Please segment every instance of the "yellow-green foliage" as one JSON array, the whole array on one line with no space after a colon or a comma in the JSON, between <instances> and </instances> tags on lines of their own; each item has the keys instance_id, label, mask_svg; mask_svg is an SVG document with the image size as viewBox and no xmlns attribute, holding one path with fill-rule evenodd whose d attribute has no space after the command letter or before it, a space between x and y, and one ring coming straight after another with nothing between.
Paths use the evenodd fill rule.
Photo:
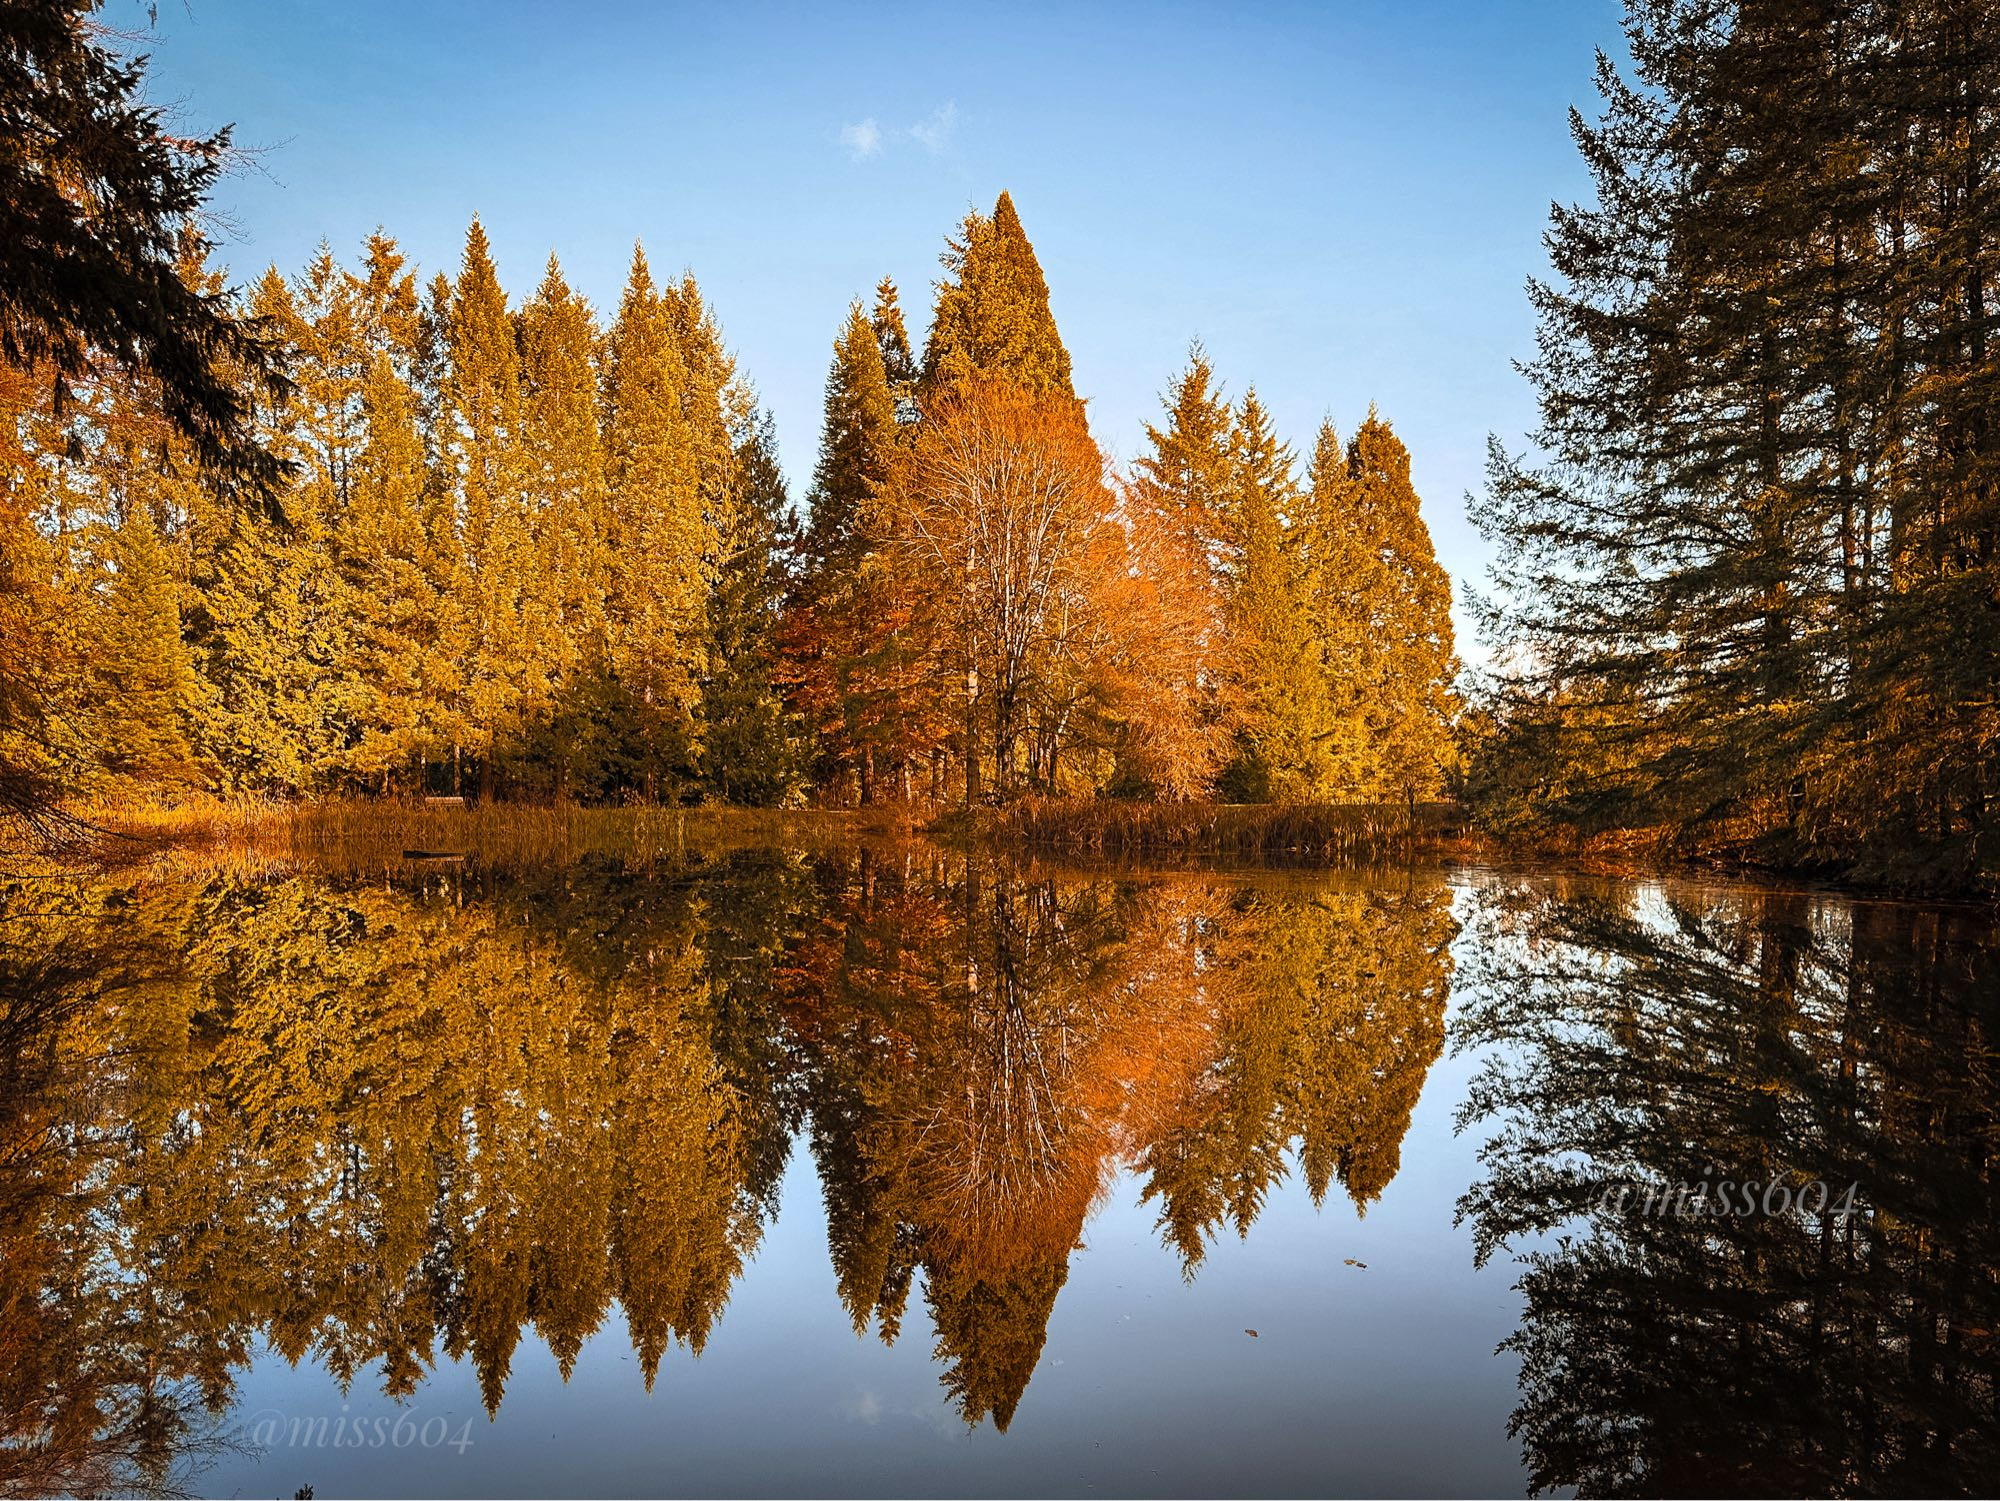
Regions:
<instances>
[{"instance_id":1,"label":"yellow-green foliage","mask_svg":"<svg viewBox=\"0 0 2000 1501\"><path fill-rule=\"evenodd\" d=\"M111 797L472 797L624 802L907 802L1099 792L1316 801L1431 796L1439 780L1449 672L1448 592L1430 554L1399 445L1372 419L1342 462L1316 463L1307 490L1254 392L1232 412L1198 347L1130 483L1111 473L1085 422L1035 251L1004 193L949 249L920 373L892 282L850 307L828 380L823 442L803 527L791 510L770 427L692 276L657 284L640 249L608 329L550 260L532 297L511 305L483 226L471 224L455 275L419 283L392 239L371 234L351 268L322 246L296 278L266 271L244 302L290 356L289 398L255 404L256 437L291 470L272 511L221 494L160 415L156 383L108 370L82 410L56 414L42 387L6 387L21 486L9 577L49 579L34 629L7 627L24 671L0 734L5 766L34 806ZM208 295L226 294L191 253L183 274Z\"/></svg>"}]
</instances>

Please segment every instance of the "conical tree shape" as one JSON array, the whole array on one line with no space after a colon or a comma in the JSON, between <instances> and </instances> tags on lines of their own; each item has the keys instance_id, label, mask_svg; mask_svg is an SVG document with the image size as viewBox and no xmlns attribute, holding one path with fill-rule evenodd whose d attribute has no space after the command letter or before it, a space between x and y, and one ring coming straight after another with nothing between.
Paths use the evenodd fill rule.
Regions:
<instances>
[{"instance_id":1,"label":"conical tree shape","mask_svg":"<svg viewBox=\"0 0 2000 1501\"><path fill-rule=\"evenodd\" d=\"M1291 451L1278 441L1254 389L1246 393L1236 421L1232 505L1240 546L1234 563L1230 615L1242 701L1242 754L1225 777L1227 793L1248 800L1315 801L1329 796L1332 767L1327 744L1332 728L1322 656L1303 567L1286 522L1297 502Z\"/></svg>"},{"instance_id":2,"label":"conical tree shape","mask_svg":"<svg viewBox=\"0 0 2000 1501\"><path fill-rule=\"evenodd\" d=\"M734 492L736 440L731 423L749 422L754 415L747 407L731 412L731 404L744 402L747 390L736 381L735 364L723 345L720 330L692 275L684 273L678 284L663 289L662 300L669 313L676 347L686 378L682 390L682 410L695 453L705 526L703 557L712 566L716 563L721 531Z\"/></svg>"},{"instance_id":3,"label":"conical tree shape","mask_svg":"<svg viewBox=\"0 0 2000 1501\"><path fill-rule=\"evenodd\" d=\"M815 772L824 786L843 788L855 777L860 794L867 797L866 726L873 695L860 666L879 642L862 570L874 545L876 503L888 479L896 438L896 415L876 334L859 301L854 303L836 343L825 387L823 432L800 549L801 569L788 612L786 638L796 706L817 739L820 760Z\"/></svg>"},{"instance_id":4,"label":"conical tree shape","mask_svg":"<svg viewBox=\"0 0 2000 1501\"><path fill-rule=\"evenodd\" d=\"M1069 1270L1067 1257L1029 1260L984 1276L972 1274L947 1259L925 1264L925 1296L938 1334L934 1357L945 1364L942 1382L969 1428L990 1417L997 1432L1006 1433L1047 1341L1048 1323Z\"/></svg>"},{"instance_id":5,"label":"conical tree shape","mask_svg":"<svg viewBox=\"0 0 2000 1501\"><path fill-rule=\"evenodd\" d=\"M190 623L204 702L195 727L198 751L232 789L297 793L324 788L338 774L353 728L350 717L355 688L348 625L351 616L334 546L340 505L335 463L326 441L335 424L315 400L268 412L258 434L271 453L295 465L296 482L283 501L290 526L279 530L258 524L234 507L205 525L190 566L199 604ZM250 305L258 317L311 343L310 364L341 357L332 341L317 343L300 300L273 268L254 286ZM359 446L342 437L339 451L349 457ZM321 398L336 382L328 376Z\"/></svg>"},{"instance_id":6,"label":"conical tree shape","mask_svg":"<svg viewBox=\"0 0 2000 1501\"><path fill-rule=\"evenodd\" d=\"M377 353L361 390L366 439L356 469L342 540L353 618L354 667L362 687L358 742L349 758L356 773L386 789L394 775L420 759L441 752L435 724L453 683L452 645L441 636L456 544L451 517L427 489L424 447L416 422L417 394L401 379L389 354Z\"/></svg>"},{"instance_id":7,"label":"conical tree shape","mask_svg":"<svg viewBox=\"0 0 2000 1501\"><path fill-rule=\"evenodd\" d=\"M573 681L583 664L599 659L604 648L604 584L605 466L598 424L595 320L587 303L569 287L553 254L540 287L521 312L520 326L523 390L523 428L530 492L535 498L533 537L548 595L540 610L547 618L540 654L564 683Z\"/></svg>"},{"instance_id":8,"label":"conical tree shape","mask_svg":"<svg viewBox=\"0 0 2000 1501\"><path fill-rule=\"evenodd\" d=\"M458 481L463 563L458 575L453 625L464 633L460 672L463 689L456 729L461 745L480 759L483 791L494 790L501 758L517 739L522 712L547 681L533 653L527 607L540 592L526 499L527 466L523 442L519 360L514 327L481 224L476 218L468 230L460 273L453 290L448 337L447 460Z\"/></svg>"},{"instance_id":9,"label":"conical tree shape","mask_svg":"<svg viewBox=\"0 0 2000 1501\"><path fill-rule=\"evenodd\" d=\"M1159 513L1175 519L1190 555L1220 569L1235 539L1233 434L1235 417L1216 382L1204 348L1198 341L1190 346L1187 366L1171 382L1163 398L1166 426L1145 425L1150 450L1135 462L1137 482Z\"/></svg>"},{"instance_id":10,"label":"conical tree shape","mask_svg":"<svg viewBox=\"0 0 2000 1501\"><path fill-rule=\"evenodd\" d=\"M418 423L425 442L428 487L440 493L455 492L456 484L448 465L449 427L445 412L448 392L452 283L440 272L426 284L418 312L411 383L418 397Z\"/></svg>"},{"instance_id":11,"label":"conical tree shape","mask_svg":"<svg viewBox=\"0 0 2000 1501\"><path fill-rule=\"evenodd\" d=\"M265 291L263 304L278 322L291 352L293 391L281 418L289 428L295 460L303 463L302 484L316 491L313 503L323 518L336 525L348 499L355 455L363 436L353 419L366 369L352 280L342 272L328 244L322 240L304 272L279 300Z\"/></svg>"},{"instance_id":12,"label":"conical tree shape","mask_svg":"<svg viewBox=\"0 0 2000 1501\"><path fill-rule=\"evenodd\" d=\"M361 271L347 275L358 341L370 350L392 351L406 372L415 358L421 315L415 278L395 241L378 229L366 238Z\"/></svg>"},{"instance_id":13,"label":"conical tree shape","mask_svg":"<svg viewBox=\"0 0 2000 1501\"><path fill-rule=\"evenodd\" d=\"M625 752L632 773L650 797L661 795L663 779L685 773L693 763L705 592L704 559L708 534L701 497L701 456L684 404L689 379L675 331L674 312L654 286L642 251L637 249L610 342L605 439L609 491L608 532L612 564L608 605L614 670L631 703Z\"/></svg>"},{"instance_id":14,"label":"conical tree shape","mask_svg":"<svg viewBox=\"0 0 2000 1501\"><path fill-rule=\"evenodd\" d=\"M475 218L468 230L458 279L453 287L448 334L448 399L460 430L455 435L468 554L477 566L486 559L493 534L519 505L522 477L519 452L521 401L519 361L514 329L483 225Z\"/></svg>"},{"instance_id":15,"label":"conical tree shape","mask_svg":"<svg viewBox=\"0 0 2000 1501\"><path fill-rule=\"evenodd\" d=\"M889 474L895 430L895 408L879 343L862 305L856 301L837 340L825 387L822 442L809 497L805 547L809 568L815 572L851 570L867 547L873 505Z\"/></svg>"},{"instance_id":16,"label":"conical tree shape","mask_svg":"<svg viewBox=\"0 0 2000 1501\"><path fill-rule=\"evenodd\" d=\"M924 360L923 385L932 391L953 387L976 375L1004 379L1038 393L1073 397L1070 357L1057 331L1042 270L1009 195L1002 191L991 217L970 213L941 259L948 275L940 283Z\"/></svg>"},{"instance_id":17,"label":"conical tree shape","mask_svg":"<svg viewBox=\"0 0 2000 1501\"><path fill-rule=\"evenodd\" d=\"M1344 613L1346 633L1365 634L1373 649L1372 698L1366 716L1373 762L1365 788L1367 795L1405 800L1434 797L1452 757L1453 680L1456 674L1449 577L1438 563L1411 479L1408 452L1391 428L1372 411L1349 444L1344 505L1332 509L1325 523L1331 533L1346 533L1355 559ZM1325 590L1330 601L1338 599L1338 587L1330 576Z\"/></svg>"},{"instance_id":18,"label":"conical tree shape","mask_svg":"<svg viewBox=\"0 0 2000 1501\"><path fill-rule=\"evenodd\" d=\"M894 403L899 424L914 420L918 370L894 281L885 275L878 284L870 321L881 353L886 381Z\"/></svg>"},{"instance_id":19,"label":"conical tree shape","mask_svg":"<svg viewBox=\"0 0 2000 1501\"><path fill-rule=\"evenodd\" d=\"M1335 792L1344 799L1361 800L1382 795L1377 774L1380 760L1374 721L1385 690L1383 652L1372 621L1373 604L1388 586L1378 539L1369 536L1356 517L1347 450L1331 420L1326 420L1317 433L1300 510L1298 553L1324 670L1332 733L1328 746Z\"/></svg>"},{"instance_id":20,"label":"conical tree shape","mask_svg":"<svg viewBox=\"0 0 2000 1501\"><path fill-rule=\"evenodd\" d=\"M724 801L767 806L781 801L796 783L797 769L792 726L778 687L777 636L784 587L778 545L788 514L788 498L776 451L775 429L766 413L741 438L734 463L736 485L723 540L721 566L708 613L708 670L702 693L702 762L705 787Z\"/></svg>"},{"instance_id":21,"label":"conical tree shape","mask_svg":"<svg viewBox=\"0 0 2000 1501\"><path fill-rule=\"evenodd\" d=\"M417 424L422 399L411 382L418 363L421 319L414 279L394 241L378 232L368 238L361 271L341 274L350 347L345 356L358 371L358 424L342 412L359 447L342 465L341 498L333 538L349 616L343 675L352 678L353 742L344 756L345 769L384 792L425 755L436 751L433 724L449 684L449 647L439 636L445 593L452 575L449 553L455 546L451 516L428 489L425 447Z\"/></svg>"}]
</instances>

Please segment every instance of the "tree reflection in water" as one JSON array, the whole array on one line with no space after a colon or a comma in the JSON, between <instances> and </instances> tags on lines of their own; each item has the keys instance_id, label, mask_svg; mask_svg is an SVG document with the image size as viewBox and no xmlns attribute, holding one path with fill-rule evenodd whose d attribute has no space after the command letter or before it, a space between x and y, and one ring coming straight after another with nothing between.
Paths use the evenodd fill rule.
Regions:
<instances>
[{"instance_id":1,"label":"tree reflection in water","mask_svg":"<svg viewBox=\"0 0 2000 1501\"><path fill-rule=\"evenodd\" d=\"M2000 1326L1993 1157L2000 960L1990 922L1976 914L1893 904L1854 904L1794 893L1722 893L1533 883L1482 891L1463 951L1469 956L1456 1045L1492 1048L1460 1119L1498 1127L1482 1153L1487 1172L1460 1203L1482 1254L1546 1231L1525 1254L1525 1318L1510 1344L1524 1361L1515 1420L1536 1488L1574 1487L1586 1495L1982 1494L1999 1479L1995 1332ZM1705 1181L1855 1186L1855 1213L1661 1213L1659 1188Z\"/></svg>"},{"instance_id":2,"label":"tree reflection in water","mask_svg":"<svg viewBox=\"0 0 2000 1501\"><path fill-rule=\"evenodd\" d=\"M491 1411L500 1405L517 1343L531 1326L568 1376L583 1343L618 1309L648 1385L672 1344L699 1354L770 1214L792 1142L805 1132L822 1181L838 1289L856 1326L895 1340L919 1272L945 1385L967 1422L1006 1427L1029 1382L1084 1225L1119 1170L1136 1169L1190 1275L1222 1223L1245 1233L1293 1145L1316 1197L1335 1180L1364 1204L1393 1176L1413 1102L1440 1045L1453 920L1438 876L1240 879L1029 873L902 846L817 855L736 855L662 875L580 866L531 874L355 875L253 872L101 884L79 879L6 888L1 1033L0 1491L157 1487L213 1433L257 1341L406 1397L441 1357L470 1361Z\"/></svg>"},{"instance_id":3,"label":"tree reflection in water","mask_svg":"<svg viewBox=\"0 0 2000 1501\"><path fill-rule=\"evenodd\" d=\"M1536 1485L1595 1494L1980 1492L2000 1473L1995 1416L1995 1028L2000 972L1991 925L1975 913L1788 894L1540 880L1473 885L1463 935L1437 875L1150 876L1017 870L905 846L802 854L740 854L645 876L588 864L530 874L213 873L126 883L32 882L5 889L0 949L0 1492L171 1488L224 1439L236 1380L260 1343L407 1397L442 1357L469 1361L493 1409L529 1329L569 1375L587 1338L618 1318L649 1385L673 1345L698 1355L771 1215L791 1149L804 1139L821 1182L838 1292L856 1329L896 1341L920 1286L944 1385L965 1421L1007 1427L1026 1391L1091 1211L1128 1172L1189 1277L1224 1230L1245 1234L1286 1172L1366 1209L1396 1174L1415 1101L1443 1043L1448 984L1459 986L1456 1045L1483 1054L1460 1119L1487 1134L1482 1175L1460 1204L1478 1252L1523 1251L1519 1435ZM1646 1189L1718 1181L1856 1186L1854 1214L1661 1214Z\"/></svg>"}]
</instances>

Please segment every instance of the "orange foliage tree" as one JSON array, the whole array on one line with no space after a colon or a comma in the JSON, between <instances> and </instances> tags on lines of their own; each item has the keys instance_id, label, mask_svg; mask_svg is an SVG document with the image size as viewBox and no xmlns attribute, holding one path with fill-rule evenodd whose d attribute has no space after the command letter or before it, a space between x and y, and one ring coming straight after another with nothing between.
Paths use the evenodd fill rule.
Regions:
<instances>
[{"instance_id":1,"label":"orange foliage tree","mask_svg":"<svg viewBox=\"0 0 2000 1501\"><path fill-rule=\"evenodd\" d=\"M1102 457L1071 400L1033 394L1010 382L973 378L932 399L887 497L889 525L903 560L946 605L942 621L952 658L965 677L967 800L979 796L980 740L989 734L998 792L1013 791L1029 701L1074 661L1082 626L1098 603L1088 562L1093 537L1108 524L1109 500Z\"/></svg>"}]
</instances>

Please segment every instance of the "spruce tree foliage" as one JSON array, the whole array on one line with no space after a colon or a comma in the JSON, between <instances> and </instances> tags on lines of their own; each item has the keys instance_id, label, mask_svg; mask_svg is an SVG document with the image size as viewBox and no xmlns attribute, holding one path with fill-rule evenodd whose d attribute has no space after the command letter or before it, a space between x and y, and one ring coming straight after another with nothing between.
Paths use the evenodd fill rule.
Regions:
<instances>
[{"instance_id":1,"label":"spruce tree foliage","mask_svg":"<svg viewBox=\"0 0 2000 1501\"><path fill-rule=\"evenodd\" d=\"M414 393L399 374L394 355L379 351L372 359L361 397L366 437L358 462L343 538L347 593L354 612L353 665L361 687L350 766L357 777L384 790L413 784L411 771L440 750L433 718L452 681L450 643L443 633L455 538L450 514L428 487Z\"/></svg>"},{"instance_id":2,"label":"spruce tree foliage","mask_svg":"<svg viewBox=\"0 0 2000 1501\"><path fill-rule=\"evenodd\" d=\"M230 131L192 140L167 131L163 111L143 97L146 58L123 58L107 46L95 16L99 0L39 0L0 11L0 224L0 361L48 380L58 413L74 400L73 384L88 377L97 358L155 381L162 414L201 464L220 479L266 495L284 476L250 430L258 397L284 389L277 345L218 288L196 285L183 275L190 226L229 159Z\"/></svg>"},{"instance_id":3,"label":"spruce tree foliage","mask_svg":"<svg viewBox=\"0 0 2000 1501\"><path fill-rule=\"evenodd\" d=\"M898 424L907 425L917 419L916 400L919 370L906 327L895 282L885 275L878 284L870 321L882 356L885 378L895 407Z\"/></svg>"},{"instance_id":4,"label":"spruce tree foliage","mask_svg":"<svg viewBox=\"0 0 2000 1501\"><path fill-rule=\"evenodd\" d=\"M458 691L450 720L454 749L478 762L480 792L491 796L497 789L501 760L520 748L512 733L545 697L546 673L531 645L537 564L528 509L528 458L524 439L520 360L514 325L483 227L473 220L452 297L447 342L444 461L456 482L462 533L450 612L458 654L454 674Z\"/></svg>"},{"instance_id":5,"label":"spruce tree foliage","mask_svg":"<svg viewBox=\"0 0 2000 1501\"><path fill-rule=\"evenodd\" d=\"M970 212L941 258L946 274L938 285L932 325L924 356L923 383L928 392L948 389L976 376L1005 379L1036 393L1074 397L1069 356L1051 313L1046 280L1009 194L1002 191L990 216Z\"/></svg>"},{"instance_id":6,"label":"spruce tree foliage","mask_svg":"<svg viewBox=\"0 0 2000 1501\"><path fill-rule=\"evenodd\" d=\"M788 612L787 641L795 707L816 739L815 777L822 787L845 789L850 781L864 801L874 794L874 761L885 722L896 718L895 680L875 670L892 648L876 588L881 572L869 564L882 539L878 505L889 480L897 436L897 415L876 330L859 302L854 303L837 341L825 386L823 432L804 525L797 539L797 571Z\"/></svg>"},{"instance_id":7,"label":"spruce tree foliage","mask_svg":"<svg viewBox=\"0 0 2000 1501\"><path fill-rule=\"evenodd\" d=\"M330 536L320 517L299 507L291 526L279 532L232 513L204 550L196 578L202 606L194 644L198 668L210 691L207 707L197 723L196 747L222 789L287 796L326 791L337 785L335 752L347 739L343 700L344 590L334 562Z\"/></svg>"},{"instance_id":8,"label":"spruce tree foliage","mask_svg":"<svg viewBox=\"0 0 2000 1501\"><path fill-rule=\"evenodd\" d=\"M1772 851L1865 865L1895 850L1928 849L1940 870L1992 869L2000 615L1995 606L1993 537L2000 534L2000 435L1992 415L2000 35L1983 4L1708 3L1656 0L1627 7L1630 69L1599 61L1600 119L1572 123L1596 197L1555 211L1548 237L1554 276L1532 290L1541 328L1530 375L1542 410L1533 462L1494 448L1482 522L1503 546L1488 625L1515 653L1497 704L1503 733L1565 704L1594 755L1573 763L1541 813L1581 828L1661 824L1696 840L1759 836Z\"/></svg>"},{"instance_id":9,"label":"spruce tree foliage","mask_svg":"<svg viewBox=\"0 0 2000 1501\"><path fill-rule=\"evenodd\" d=\"M1343 796L1359 800L1380 798L1378 738L1386 719L1384 699L1399 688L1389 675L1376 624L1388 578L1382 537L1370 535L1357 505L1347 449L1330 417L1317 431L1299 507L1301 568L1315 622L1332 732L1325 745L1333 782Z\"/></svg>"},{"instance_id":10,"label":"spruce tree foliage","mask_svg":"<svg viewBox=\"0 0 2000 1501\"><path fill-rule=\"evenodd\" d=\"M146 59L122 56L109 45L92 0L48 0L0 9L0 427L9 479L0 489L0 713L0 817L23 824L33 837L62 839L78 830L57 805L90 778L90 758L63 721L62 707L87 665L76 658L84 633L65 630L38 527L34 467L57 446L49 440L64 421L92 426L106 385L144 389L162 447L170 441L206 470L210 485L268 507L286 476L252 431L256 406L284 391L281 349L213 278L187 275L207 251L193 223L229 156L229 131L194 140L175 135L144 95Z\"/></svg>"},{"instance_id":11,"label":"spruce tree foliage","mask_svg":"<svg viewBox=\"0 0 2000 1501\"><path fill-rule=\"evenodd\" d=\"M1328 746L1335 760L1331 784L1339 796L1355 800L1403 802L1433 799L1457 761L1452 732L1458 710L1453 685L1458 673L1450 611L1450 580L1438 563L1410 476L1409 455L1391 427L1372 410L1343 452L1331 423L1323 425L1315 446L1300 532L1336 731Z\"/></svg>"},{"instance_id":12,"label":"spruce tree foliage","mask_svg":"<svg viewBox=\"0 0 2000 1501\"><path fill-rule=\"evenodd\" d=\"M1198 558L1220 578L1236 539L1231 441L1236 419L1218 384L1204 346L1198 340L1190 345L1187 366L1172 379L1162 400L1167 425L1145 425L1150 451L1141 455L1135 465L1135 480L1162 511L1174 518L1191 556Z\"/></svg>"},{"instance_id":13,"label":"spruce tree foliage","mask_svg":"<svg viewBox=\"0 0 2000 1501\"><path fill-rule=\"evenodd\" d=\"M695 453L700 500L699 557L706 571L696 585L711 578L719 556L722 528L734 494L737 427L754 420L754 397L736 378L735 362L723 345L720 331L691 272L686 274L663 295L686 380L681 392L683 412Z\"/></svg>"},{"instance_id":14,"label":"spruce tree foliage","mask_svg":"<svg viewBox=\"0 0 2000 1501\"><path fill-rule=\"evenodd\" d=\"M1329 796L1333 775L1327 742L1333 733L1323 653L1294 518L1298 503L1293 452L1275 436L1268 413L1252 387L1237 409L1232 444L1232 472L1226 503L1235 530L1228 615L1236 650L1233 664L1242 697L1238 756L1223 776L1225 792L1240 801L1320 801Z\"/></svg>"},{"instance_id":15,"label":"spruce tree foliage","mask_svg":"<svg viewBox=\"0 0 2000 1501\"><path fill-rule=\"evenodd\" d=\"M1149 556L1140 573L1151 582L1150 597L1164 615L1157 635L1179 645L1181 672L1151 729L1123 748L1113 785L1126 794L1159 790L1162 760L1179 768L1166 779L1184 792L1206 788L1233 735L1238 685L1229 661L1228 568L1239 543L1232 506L1234 414L1216 379L1205 350L1198 340L1190 345L1187 365L1172 378L1162 398L1164 424L1146 424L1147 449L1134 462L1124 521L1138 548ZM1148 654L1156 667L1164 667L1170 656L1156 651Z\"/></svg>"},{"instance_id":16,"label":"spruce tree foliage","mask_svg":"<svg viewBox=\"0 0 2000 1501\"><path fill-rule=\"evenodd\" d=\"M721 563L709 610L708 668L702 692L703 788L722 801L759 805L781 804L797 784L801 773L797 726L779 686L778 634L784 599L784 551L790 519L788 495L777 457L775 429L769 412L762 412L739 434L734 459L734 490L722 535Z\"/></svg>"},{"instance_id":17,"label":"spruce tree foliage","mask_svg":"<svg viewBox=\"0 0 2000 1501\"><path fill-rule=\"evenodd\" d=\"M637 249L608 345L605 434L609 495L608 516L610 656L620 695L624 774L637 779L650 797L691 769L695 758L698 677L690 658L700 644L706 526L702 496L704 436L690 425L687 393L690 382L673 305L655 288L643 251Z\"/></svg>"},{"instance_id":18,"label":"spruce tree foliage","mask_svg":"<svg viewBox=\"0 0 2000 1501\"><path fill-rule=\"evenodd\" d=\"M541 286L521 311L518 327L522 364L523 424L537 593L530 615L536 647L549 678L546 701L536 709L526 738L524 779L563 796L598 791L603 775L603 732L589 706L601 701L611 665L605 595L609 495L599 414L598 327L589 303L570 288L552 254Z\"/></svg>"},{"instance_id":19,"label":"spruce tree foliage","mask_svg":"<svg viewBox=\"0 0 2000 1501\"><path fill-rule=\"evenodd\" d=\"M807 572L821 574L853 571L870 545L870 530L875 520L874 506L889 477L896 427L895 404L877 336L859 302L855 303L837 340L824 391L824 421L821 446L808 499L807 522L803 539Z\"/></svg>"},{"instance_id":20,"label":"spruce tree foliage","mask_svg":"<svg viewBox=\"0 0 2000 1501\"><path fill-rule=\"evenodd\" d=\"M193 768L185 728L194 690L194 675L182 635L179 594L165 543L146 507L133 507L107 536L99 630L89 649L92 679L88 700L98 708L101 723L94 728L106 771L133 784L179 785L189 781Z\"/></svg>"}]
</instances>

